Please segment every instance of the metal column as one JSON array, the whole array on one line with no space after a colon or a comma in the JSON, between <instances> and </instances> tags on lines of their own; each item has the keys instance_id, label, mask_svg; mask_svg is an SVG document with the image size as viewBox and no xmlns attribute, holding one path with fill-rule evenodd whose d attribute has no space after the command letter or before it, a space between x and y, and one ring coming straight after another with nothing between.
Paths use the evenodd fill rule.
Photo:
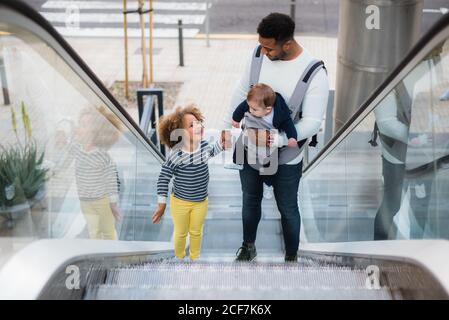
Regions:
<instances>
[{"instance_id":1,"label":"metal column","mask_svg":"<svg viewBox=\"0 0 449 320\"><path fill-rule=\"evenodd\" d=\"M423 4L423 0L340 0L337 70L334 115L334 133L336 133L355 111L368 97L372 92L404 57L419 37Z\"/></svg>"}]
</instances>

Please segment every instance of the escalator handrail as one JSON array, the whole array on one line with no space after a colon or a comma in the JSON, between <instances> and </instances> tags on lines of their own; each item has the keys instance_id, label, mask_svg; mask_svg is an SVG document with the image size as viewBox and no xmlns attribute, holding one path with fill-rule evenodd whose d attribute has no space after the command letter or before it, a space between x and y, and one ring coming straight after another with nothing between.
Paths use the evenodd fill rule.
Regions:
<instances>
[{"instance_id":1,"label":"escalator handrail","mask_svg":"<svg viewBox=\"0 0 449 320\"><path fill-rule=\"evenodd\" d=\"M105 86L102 82L83 60L72 47L45 18L41 15L29 5L19 0L1 0L0 5L5 6L29 19L43 29L65 52L91 80L101 92L114 106L117 110L128 122L133 128L138 138L143 144L154 152L154 156L161 162L165 161L165 157L144 133L139 126L122 106Z\"/></svg>"},{"instance_id":2,"label":"escalator handrail","mask_svg":"<svg viewBox=\"0 0 449 320\"><path fill-rule=\"evenodd\" d=\"M408 53L406 56L378 87L373 92L341 128L305 167L303 171L304 176L308 174L318 163L325 159L330 152L342 141L349 135L352 131L366 116L370 112L378 105L379 98L383 99L391 90L391 84L394 84L393 89L403 78L399 77L406 71L406 75L416 66L411 64L416 57L425 50L429 43L438 35L443 31L447 29L449 32L449 13L446 13L433 25L429 31L424 34ZM434 48L432 46L424 56L431 52Z\"/></svg>"}]
</instances>

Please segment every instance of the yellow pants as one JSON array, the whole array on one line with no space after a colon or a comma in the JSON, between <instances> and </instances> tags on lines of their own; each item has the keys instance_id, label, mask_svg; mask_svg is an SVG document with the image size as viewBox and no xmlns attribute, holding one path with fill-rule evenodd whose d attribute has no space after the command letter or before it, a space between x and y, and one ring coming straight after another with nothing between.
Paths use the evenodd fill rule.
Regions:
<instances>
[{"instance_id":1,"label":"yellow pants","mask_svg":"<svg viewBox=\"0 0 449 320\"><path fill-rule=\"evenodd\" d=\"M185 249L187 234L189 234L190 240L190 259L195 260L199 258L200 254L204 222L207 213L208 199L200 202L194 202L178 199L172 194L170 198L170 210L174 226L174 248L176 257L181 259L185 257L186 254Z\"/></svg>"},{"instance_id":2,"label":"yellow pants","mask_svg":"<svg viewBox=\"0 0 449 320\"><path fill-rule=\"evenodd\" d=\"M105 197L98 200L86 201L81 201L81 209L85 217L87 224L90 239L102 239L115 240L117 239L117 235L115 227L115 220L110 206L109 197Z\"/></svg>"}]
</instances>

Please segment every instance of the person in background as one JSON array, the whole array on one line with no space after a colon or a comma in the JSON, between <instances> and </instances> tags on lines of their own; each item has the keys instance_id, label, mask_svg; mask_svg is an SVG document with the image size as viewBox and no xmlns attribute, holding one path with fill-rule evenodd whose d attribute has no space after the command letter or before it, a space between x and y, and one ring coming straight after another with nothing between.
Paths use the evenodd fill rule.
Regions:
<instances>
[{"instance_id":1,"label":"person in background","mask_svg":"<svg viewBox=\"0 0 449 320\"><path fill-rule=\"evenodd\" d=\"M65 145L63 152L68 152L75 161L75 176L80 205L87 223L88 232L91 239L117 240L115 222L121 219L121 213L118 206L119 194L119 183L117 167L108 151L119 139L121 130L121 124L118 118L113 114L101 107L97 109L91 108L83 110L80 115L73 135L67 139L62 131L58 133L57 142L60 146Z\"/></svg>"}]
</instances>

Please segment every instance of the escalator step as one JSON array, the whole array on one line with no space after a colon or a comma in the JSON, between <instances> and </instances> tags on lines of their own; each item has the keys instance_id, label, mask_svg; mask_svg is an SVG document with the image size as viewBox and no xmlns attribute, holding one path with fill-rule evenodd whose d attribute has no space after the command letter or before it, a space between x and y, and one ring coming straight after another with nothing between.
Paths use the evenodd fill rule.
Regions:
<instances>
[{"instance_id":1,"label":"escalator step","mask_svg":"<svg viewBox=\"0 0 449 320\"><path fill-rule=\"evenodd\" d=\"M365 270L318 263L314 261L302 258L299 263L256 262L250 263L220 262L203 261L194 263L184 262L176 262L172 260L108 269L104 278L104 269L92 270L92 275L99 271L102 276L95 276L102 281L90 281L91 285L86 290L85 299L264 299L396 299L401 297L400 289L395 287L395 281L387 281L388 285L381 283L381 288L376 290L367 288L366 283L367 276ZM412 277L406 273L396 274L399 270L390 270L397 277Z\"/></svg>"},{"instance_id":2,"label":"escalator step","mask_svg":"<svg viewBox=\"0 0 449 320\"><path fill-rule=\"evenodd\" d=\"M197 300L208 299L213 300L217 299L222 300L262 300L266 299L275 300L279 299L294 300L343 299L352 299L369 300L373 299L380 300L392 300L391 291L387 288L377 290L357 289L327 289L305 288L298 290L252 290L238 289L226 290L206 289L196 290L171 289L129 288L119 288L104 285L97 288L86 295L85 299L119 299L146 299L183 300Z\"/></svg>"}]
</instances>

